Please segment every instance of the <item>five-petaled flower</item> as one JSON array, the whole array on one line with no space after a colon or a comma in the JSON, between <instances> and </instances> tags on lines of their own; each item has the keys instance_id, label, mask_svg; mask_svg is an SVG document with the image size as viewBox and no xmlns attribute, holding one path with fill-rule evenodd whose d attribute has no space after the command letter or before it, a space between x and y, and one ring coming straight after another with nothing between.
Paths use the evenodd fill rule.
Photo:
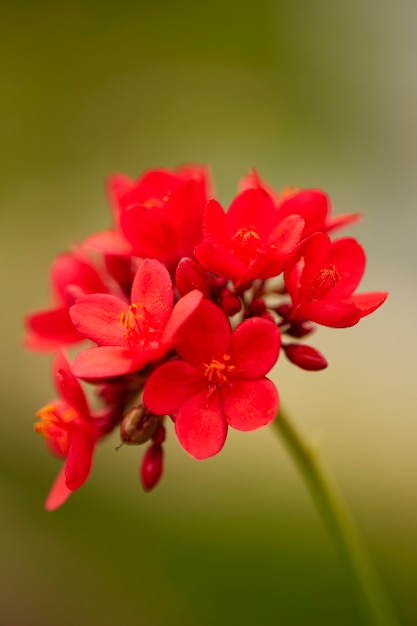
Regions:
<instances>
[{"instance_id":1,"label":"five-petaled flower","mask_svg":"<svg viewBox=\"0 0 417 626\"><path fill-rule=\"evenodd\" d=\"M298 215L290 215L281 220L271 198L264 189L245 189L234 200L226 214L220 205L214 198L207 203L204 219L204 239L196 247L196 255L199 262L213 274L231 279L235 284L237 290L244 290L256 279L266 279L277 275L282 272L288 257L298 243L304 226L304 220Z\"/></svg>"},{"instance_id":2,"label":"five-petaled flower","mask_svg":"<svg viewBox=\"0 0 417 626\"><path fill-rule=\"evenodd\" d=\"M120 376L139 371L149 362L158 360L172 348L179 328L193 312L201 301L202 295L198 290L191 291L174 306L174 295L172 282L167 269L163 264L155 260L145 259L140 266L133 281L130 303L110 294L97 294L79 298L70 311L73 324L81 334L99 344L78 354L72 366L76 376L86 379L102 379L108 377Z\"/></svg>"},{"instance_id":3,"label":"five-petaled flower","mask_svg":"<svg viewBox=\"0 0 417 626\"><path fill-rule=\"evenodd\" d=\"M210 176L207 168L200 166L183 166L175 170L152 170L135 180L121 174L112 176L108 184L109 197L113 210L114 225L112 229L93 235L87 241L88 246L105 253L125 257L145 257L157 259L166 264L169 269L174 269L181 257L192 255L196 244L201 240L204 208L211 190Z\"/></svg>"},{"instance_id":4,"label":"five-petaled flower","mask_svg":"<svg viewBox=\"0 0 417 626\"><path fill-rule=\"evenodd\" d=\"M204 300L195 313L182 327L177 348L181 360L172 360L158 367L150 376L145 386L144 403L155 414L170 414L175 422L175 431L182 446L195 458L202 459L218 453L224 445L229 425L237 430L246 431L254 430L271 422L278 410L278 393L273 383L265 377L277 360L280 347L280 335L276 325L264 319L254 318L243 322L232 332L230 323L224 313L210 301Z\"/></svg>"},{"instance_id":5,"label":"five-petaled flower","mask_svg":"<svg viewBox=\"0 0 417 626\"><path fill-rule=\"evenodd\" d=\"M84 339L74 326L69 315L69 310L79 296L89 293L99 293L108 291L100 274L88 257L79 251L59 255L53 262L50 272L50 278L54 303L49 309L33 313L25 318L27 333L25 344L30 349L42 351L52 351L62 346L78 343Z\"/></svg>"},{"instance_id":6,"label":"five-petaled flower","mask_svg":"<svg viewBox=\"0 0 417 626\"><path fill-rule=\"evenodd\" d=\"M37 412L38 421L35 425L35 430L45 437L50 451L59 457L65 459L65 464L56 479L47 498L45 505L46 510L54 510L66 501L70 494L82 486L89 476L96 445L102 434L93 418L82 388L71 370L66 356L62 351L58 351L54 360L53 369L53 377L56 389L59 397L53 400Z\"/></svg>"},{"instance_id":7,"label":"five-petaled flower","mask_svg":"<svg viewBox=\"0 0 417 626\"><path fill-rule=\"evenodd\" d=\"M354 293L364 273L366 261L364 250L354 238L343 238L331 242L329 236L323 233L315 233L301 242L287 263L284 274L286 288L292 300L292 319L309 320L329 327L346 327L354 325L363 317L371 313L384 302L388 294L384 292L375 292L359 294Z\"/></svg>"}]
</instances>

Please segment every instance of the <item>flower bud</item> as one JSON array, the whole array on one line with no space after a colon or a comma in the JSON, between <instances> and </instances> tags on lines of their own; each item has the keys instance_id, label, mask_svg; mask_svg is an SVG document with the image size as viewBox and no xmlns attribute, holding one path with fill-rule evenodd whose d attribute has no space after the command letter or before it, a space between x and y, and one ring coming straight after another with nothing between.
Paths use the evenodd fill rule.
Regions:
<instances>
[{"instance_id":1,"label":"flower bud","mask_svg":"<svg viewBox=\"0 0 417 626\"><path fill-rule=\"evenodd\" d=\"M287 357L291 362L305 370L314 371L321 370L327 367L327 361L323 355L317 350L311 346L292 343L283 346Z\"/></svg>"},{"instance_id":2,"label":"flower bud","mask_svg":"<svg viewBox=\"0 0 417 626\"><path fill-rule=\"evenodd\" d=\"M242 305L240 298L229 289L224 289L220 295L220 307L226 315L230 317L241 311Z\"/></svg>"},{"instance_id":3,"label":"flower bud","mask_svg":"<svg viewBox=\"0 0 417 626\"><path fill-rule=\"evenodd\" d=\"M140 477L141 483L145 491L151 490L159 481L163 472L163 453L162 446L154 443L147 450L142 460L140 471Z\"/></svg>"},{"instance_id":4,"label":"flower bud","mask_svg":"<svg viewBox=\"0 0 417 626\"><path fill-rule=\"evenodd\" d=\"M304 321L302 322L296 322L292 324L288 330L286 330L286 334L290 335L292 337L297 338L301 338L309 334L315 330L315 324L309 321Z\"/></svg>"},{"instance_id":5,"label":"flower bud","mask_svg":"<svg viewBox=\"0 0 417 626\"><path fill-rule=\"evenodd\" d=\"M255 315L259 315L263 314L266 310L266 304L263 298L259 297L253 300L250 305L250 311Z\"/></svg>"},{"instance_id":6,"label":"flower bud","mask_svg":"<svg viewBox=\"0 0 417 626\"><path fill-rule=\"evenodd\" d=\"M165 427L161 424L160 424L155 432L152 437L153 444L154 443L160 445L165 441L166 435Z\"/></svg>"},{"instance_id":7,"label":"flower bud","mask_svg":"<svg viewBox=\"0 0 417 626\"><path fill-rule=\"evenodd\" d=\"M206 270L199 264L195 261L187 257L183 257L179 262L176 271L175 278L176 286L181 296L183 296L195 289L199 290L203 293L204 297L209 298L210 294L211 280Z\"/></svg>"},{"instance_id":8,"label":"flower bud","mask_svg":"<svg viewBox=\"0 0 417 626\"><path fill-rule=\"evenodd\" d=\"M152 437L160 425L161 417L154 415L147 410L143 404L132 408L123 419L120 425L120 436L123 443L131 445L138 445L144 443L152 438Z\"/></svg>"}]
</instances>

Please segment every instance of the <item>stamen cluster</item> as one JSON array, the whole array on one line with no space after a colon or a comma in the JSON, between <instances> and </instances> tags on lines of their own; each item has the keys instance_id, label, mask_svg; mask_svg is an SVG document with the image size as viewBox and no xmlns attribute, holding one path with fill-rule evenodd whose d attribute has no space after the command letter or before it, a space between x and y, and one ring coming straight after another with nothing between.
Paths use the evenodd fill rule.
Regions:
<instances>
[{"instance_id":1,"label":"stamen cluster","mask_svg":"<svg viewBox=\"0 0 417 626\"><path fill-rule=\"evenodd\" d=\"M278 413L279 397L275 384L267 377L282 351L291 362L307 371L326 368L327 360L316 348L303 342L319 324L335 328L350 327L380 306L388 296L385 292L355 293L365 269L365 252L354 238L331 239L329 233L358 221L359 213L331 216L329 197L321 190L288 188L278 194L253 171L240 181L240 190L226 212L214 196L209 171L205 167L190 165L173 170L149 170L135 181L119 173L108 180L108 194L112 210L112 227L93 235L73 249L58 256L52 264L50 275L53 305L26 317L26 346L32 350L54 353L53 376L57 397L40 410L35 430L45 437L49 450L65 462L45 502L48 510L57 508L88 479L98 442L118 427L122 444L146 446L139 474L146 491L156 486L163 472L163 446L168 418L181 445L194 458L203 459L217 454L223 448L229 427L246 432L269 424ZM94 409L90 406L80 381L88 382L95 391ZM71 364L64 349L80 345L80 350Z\"/></svg>"}]
</instances>

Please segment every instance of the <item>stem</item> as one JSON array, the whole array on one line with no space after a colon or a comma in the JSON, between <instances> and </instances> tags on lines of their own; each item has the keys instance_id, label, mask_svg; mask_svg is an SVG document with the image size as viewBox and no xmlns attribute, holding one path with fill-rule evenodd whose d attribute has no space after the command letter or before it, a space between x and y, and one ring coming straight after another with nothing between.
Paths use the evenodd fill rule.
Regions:
<instances>
[{"instance_id":1,"label":"stem","mask_svg":"<svg viewBox=\"0 0 417 626\"><path fill-rule=\"evenodd\" d=\"M348 509L323 463L319 457L315 448L307 439L297 426L292 423L284 413L280 410L277 418L273 421L273 425L282 437L289 451L300 471L312 496L318 512L334 543L352 576L359 593L367 610L370 623L375 626L399 626L399 623L383 590L378 576L362 538Z\"/></svg>"}]
</instances>

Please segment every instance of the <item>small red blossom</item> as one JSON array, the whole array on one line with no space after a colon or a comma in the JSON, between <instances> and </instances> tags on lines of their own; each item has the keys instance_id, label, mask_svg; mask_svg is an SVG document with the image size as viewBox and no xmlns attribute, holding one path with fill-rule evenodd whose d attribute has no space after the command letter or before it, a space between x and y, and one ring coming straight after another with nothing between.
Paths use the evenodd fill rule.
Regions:
<instances>
[{"instance_id":1,"label":"small red blossom","mask_svg":"<svg viewBox=\"0 0 417 626\"><path fill-rule=\"evenodd\" d=\"M204 241L198 244L195 251L198 261L210 272L230 279L235 283L236 289L248 287L256 279L266 279L277 275L283 271L287 259L298 243L304 226L304 220L298 215L291 215L281 220L271 198L265 190L259 188L245 190L237 196L226 213L216 200L210 200L207 205L204 218Z\"/></svg>"},{"instance_id":2,"label":"small red blossom","mask_svg":"<svg viewBox=\"0 0 417 626\"><path fill-rule=\"evenodd\" d=\"M305 223L302 235L302 239L317 231L328 232L353 224L359 221L362 217L360 213L356 213L342 214L334 216L331 215L331 208L330 199L326 193L318 189L301 189L293 187L288 187L279 193L275 192L268 184L259 177L256 170L252 170L247 176L241 179L240 184L240 190L251 189L263 189L267 191L273 200L281 220L291 215L298 215L303 218Z\"/></svg>"},{"instance_id":3,"label":"small red blossom","mask_svg":"<svg viewBox=\"0 0 417 626\"><path fill-rule=\"evenodd\" d=\"M55 358L53 366L53 378L59 397L49 403L36 414L40 421L35 424L35 430L46 438L49 449L57 456L65 459L65 464L53 485L45 503L45 508L50 511L56 509L64 503L71 493L82 486L88 478L90 472L96 445L102 434L92 416L84 393L79 383L71 371L67 358L63 352L59 351Z\"/></svg>"},{"instance_id":4,"label":"small red blossom","mask_svg":"<svg viewBox=\"0 0 417 626\"><path fill-rule=\"evenodd\" d=\"M207 458L219 452L224 445L229 425L237 430L248 431L256 429L269 423L275 417L278 407L278 393L273 383L265 377L277 360L280 347L280 334L276 325L263 319L254 318L241 322L233 332L226 316L215 304L207 300L203 300L196 312L186 321L181 330L177 351L182 360L174 360L163 364L152 373L146 383L143 400L150 411L160 415L167 414L174 418L176 434L181 444L189 454L198 459Z\"/></svg>"},{"instance_id":5,"label":"small red blossom","mask_svg":"<svg viewBox=\"0 0 417 626\"><path fill-rule=\"evenodd\" d=\"M364 250L354 238L344 238L331 242L327 234L316 233L301 242L288 262L284 272L285 284L292 301L291 318L297 320L309 320L329 327L346 327L354 325L363 317L371 313L384 302L388 294L384 292L375 292L355 295L354 293L364 273L366 261Z\"/></svg>"},{"instance_id":6,"label":"small red blossom","mask_svg":"<svg viewBox=\"0 0 417 626\"><path fill-rule=\"evenodd\" d=\"M208 168L196 166L184 166L173 171L163 170L151 170L138 179L133 180L124 175L115 175L110 179L108 187L110 200L113 208L114 228L94 235L85 242L87 246L109 254L130 257L150 258L159 260L173 270L181 257L193 255L195 245L201 240L204 208L211 188Z\"/></svg>"},{"instance_id":7,"label":"small red blossom","mask_svg":"<svg viewBox=\"0 0 417 626\"><path fill-rule=\"evenodd\" d=\"M174 296L172 282L166 267L156 260L145 259L140 266L133 281L130 303L109 294L97 294L79 298L70 311L73 324L83 336L95 342L98 346L83 351L77 355L72 366L75 376L86 379L99 379L124 375L140 370L148 363L159 359L172 347L178 330L200 303L202 295L197 289L187 294L174 306Z\"/></svg>"},{"instance_id":8,"label":"small red blossom","mask_svg":"<svg viewBox=\"0 0 417 626\"><path fill-rule=\"evenodd\" d=\"M61 346L75 344L85 339L74 326L69 314L69 309L74 303L78 296L89 293L100 293L108 291L98 271L87 257L77 252L69 252L58 256L53 263L50 270L50 279L54 303L53 307L28 315L25 320L27 335L25 339L25 345L30 349L40 351L48 351L55 350Z\"/></svg>"}]
</instances>

